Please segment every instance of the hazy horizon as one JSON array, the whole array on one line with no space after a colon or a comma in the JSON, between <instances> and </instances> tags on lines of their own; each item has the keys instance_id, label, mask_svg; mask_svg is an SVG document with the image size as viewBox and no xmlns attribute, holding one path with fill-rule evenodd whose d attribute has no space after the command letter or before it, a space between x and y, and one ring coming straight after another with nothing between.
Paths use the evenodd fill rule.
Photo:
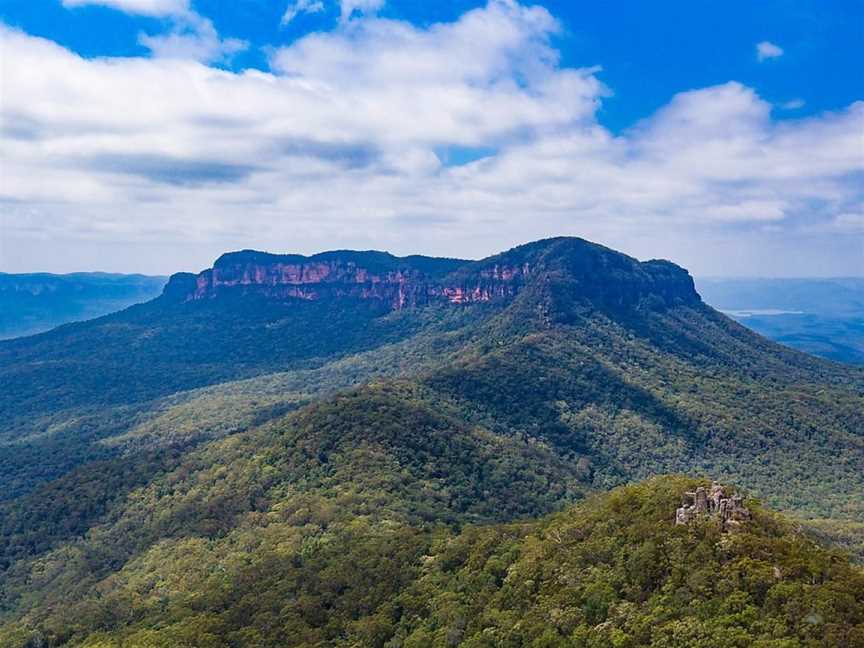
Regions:
<instances>
[{"instance_id":1,"label":"hazy horizon","mask_svg":"<svg viewBox=\"0 0 864 648\"><path fill-rule=\"evenodd\" d=\"M33 275L44 274L55 275L94 274L139 275L151 277L169 277L174 274L182 272L197 273L210 268L219 256L226 253L250 249L271 254L301 254L305 256L311 256L319 253L340 250L367 251L378 251L390 253L400 257L413 255L462 259L466 261L480 260L490 255L469 257L440 254L427 254L412 252L397 254L389 250L370 248L331 248L305 252L297 252L293 250L284 250L244 247L239 247L225 250L214 255L210 261L205 261L199 266L193 267L188 264L178 268L167 268L162 271L146 271L115 269L106 269L98 266L88 267L73 267L73 269L53 270L40 268L15 270L8 270L0 267L0 274L15 275ZM666 259L684 267L696 281L767 280L841 280L845 279L864 280L864 270L860 275L848 274L803 275L799 274L780 275L732 274L697 274L690 268L672 259ZM655 256L641 257L630 255L642 261L659 258ZM504 248L496 252L503 252Z\"/></svg>"},{"instance_id":2,"label":"hazy horizon","mask_svg":"<svg viewBox=\"0 0 864 648\"><path fill-rule=\"evenodd\" d=\"M44 275L57 277L80 275L135 276L154 278L161 277L167 279L177 273L198 273L213 267L216 257L211 262L196 270L188 269L182 269L153 273L131 272L87 268L67 271L57 272L36 269L17 272L12 272L0 269L0 275L11 276L33 276ZM864 281L864 276L848 275L791 275L785 276L759 275L695 275L686 268L695 281L710 282L751 281L766 282L776 281L781 282L810 281ZM487 257L471 258L422 255L392 255L402 259L408 256L426 256L430 258L449 258L469 262L482 260ZM386 250L358 249L341 249L339 250L324 250L304 256L309 257L321 253L344 251L349 252L379 252L390 253ZM250 250L267 254L282 255L290 255L295 253L266 250L253 250L249 247L235 250L226 250L225 253L230 253ZM652 259L638 259L643 262Z\"/></svg>"}]
</instances>

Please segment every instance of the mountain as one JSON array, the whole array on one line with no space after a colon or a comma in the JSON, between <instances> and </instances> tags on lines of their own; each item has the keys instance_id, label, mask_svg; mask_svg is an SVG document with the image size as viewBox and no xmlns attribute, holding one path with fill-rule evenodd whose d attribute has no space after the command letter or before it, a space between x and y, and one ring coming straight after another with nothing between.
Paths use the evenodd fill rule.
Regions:
<instances>
[{"instance_id":1,"label":"mountain","mask_svg":"<svg viewBox=\"0 0 864 648\"><path fill-rule=\"evenodd\" d=\"M152 401L195 388L276 372L326 369L330 362L361 352L394 353L392 344L402 344L433 362L460 351L458 340L485 335L481 326L501 322L501 341L526 327L554 328L550 318L574 309L628 312L645 300L658 302L699 301L687 273L665 262L642 263L586 242L566 239L530 245L478 262L394 257L381 253L328 252L305 261L300 257L276 257L249 252L225 255L197 277L184 274L172 276L161 298L94 321L68 326L42 335L0 344L0 377L8 388L0 392L0 415L6 422L0 440L17 448L1 457L4 470L0 485L7 496L21 494L40 480L54 478L81 462L110 455L103 439L123 434L154 410ZM381 361L372 358L357 380ZM455 342L435 342L433 337L449 335ZM428 348L436 343L443 352Z\"/></svg>"},{"instance_id":2,"label":"mountain","mask_svg":"<svg viewBox=\"0 0 864 648\"><path fill-rule=\"evenodd\" d=\"M864 278L806 279L712 279L699 279L698 286L704 299L749 328L775 341L824 358L847 363L864 364Z\"/></svg>"},{"instance_id":3,"label":"mountain","mask_svg":"<svg viewBox=\"0 0 864 648\"><path fill-rule=\"evenodd\" d=\"M95 318L153 298L160 294L167 278L138 275L127 275L100 273L79 273L64 275L55 275L46 273L28 274L10 274L0 273L0 339L4 339L36 334L69 322Z\"/></svg>"},{"instance_id":4,"label":"mountain","mask_svg":"<svg viewBox=\"0 0 864 648\"><path fill-rule=\"evenodd\" d=\"M844 645L860 636L860 570L836 552L816 548L809 537L858 549L864 514L864 371L811 357L762 338L704 304L687 272L667 261L640 261L580 239L560 238L531 243L480 261L391 256L380 252L330 252L310 257L244 251L225 255L203 273L174 275L157 299L99 319L0 344L0 564L0 646L219 646L658 645L723 645L718 638L731 631L740 645ZM675 507L696 481L664 477L605 498L595 493L663 473L701 474L742 488L755 518L734 534L712 524L675 528ZM807 529L763 511L756 499L805 521Z\"/></svg>"}]
</instances>

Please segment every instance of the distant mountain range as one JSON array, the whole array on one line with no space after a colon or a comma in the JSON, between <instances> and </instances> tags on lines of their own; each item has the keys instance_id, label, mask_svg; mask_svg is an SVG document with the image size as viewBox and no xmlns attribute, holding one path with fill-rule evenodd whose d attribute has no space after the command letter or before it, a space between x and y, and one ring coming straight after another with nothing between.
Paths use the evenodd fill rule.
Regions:
<instances>
[{"instance_id":1,"label":"distant mountain range","mask_svg":"<svg viewBox=\"0 0 864 648\"><path fill-rule=\"evenodd\" d=\"M864 542L864 370L815 358L767 340L703 303L688 272L667 261L640 261L582 239L558 238L530 243L477 262L338 250L308 257L245 251L224 255L207 271L174 275L158 298L113 314L0 345L0 646L328 646L719 646L724 645L847 646L864 637L864 575L837 546L860 552ZM681 499L713 478L742 489L753 516L732 529L710 516L676 527ZM776 516L764 507L780 509L797 521Z\"/></svg>"},{"instance_id":2,"label":"distant mountain range","mask_svg":"<svg viewBox=\"0 0 864 648\"><path fill-rule=\"evenodd\" d=\"M698 290L707 303L721 310L746 326L769 338L797 349L822 357L842 362L864 364L864 278L804 279L736 279L714 278L697 280Z\"/></svg>"},{"instance_id":3,"label":"distant mountain range","mask_svg":"<svg viewBox=\"0 0 864 648\"><path fill-rule=\"evenodd\" d=\"M81 273L58 275L45 273L25 274L10 274L0 273L0 339L36 334L66 323L94 318L152 299L160 294L167 278L136 275L97 273Z\"/></svg>"}]
</instances>

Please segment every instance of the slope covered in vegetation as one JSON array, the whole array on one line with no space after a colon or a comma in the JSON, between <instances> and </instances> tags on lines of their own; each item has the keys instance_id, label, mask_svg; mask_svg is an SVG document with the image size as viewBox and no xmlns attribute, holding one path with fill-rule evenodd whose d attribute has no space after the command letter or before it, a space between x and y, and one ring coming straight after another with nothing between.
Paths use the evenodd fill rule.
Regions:
<instances>
[{"instance_id":1,"label":"slope covered in vegetation","mask_svg":"<svg viewBox=\"0 0 864 648\"><path fill-rule=\"evenodd\" d=\"M578 562L578 572L624 571L595 584L600 602L580 590L553 635L533 634L532 618L545 618L543 574L528 579L540 589L510 591L500 571L478 574L478 561L434 575L452 545L468 556L490 549L508 571L536 544L548 544L549 567L561 559L545 533L594 507L618 506L614 497L536 523L524 521L565 509L587 494L664 473L699 474L737 484L770 506L816 522L811 535L857 550L864 513L858 493L864 492L864 372L812 358L763 339L702 304L686 272L664 261L643 263L574 238L538 242L452 270L453 263L372 255L382 276L370 281L354 255L340 265L337 252L322 261L282 256L275 267L261 267L259 254L228 255L240 264L176 281L164 297L119 315L0 345L1 482L6 500L0 506L0 636L11 645L169 646L372 645L617 645L724 645L808 646L856 636L857 607L818 603L813 623L797 626L745 581L737 608L717 607L730 583L694 590L700 602L691 616L679 606L690 595L669 561L690 560L669 543L691 537L668 524L684 481L653 482L627 497L652 500L605 534L620 537L606 554L608 565ZM819 551L788 524L759 513L746 558L783 561L781 583L842 582L843 601L859 576L845 559ZM643 542L627 525L642 518L651 543L643 560L660 560L664 571L638 591L639 569L626 568L626 542ZM747 612L728 626L735 643L717 643L723 631L705 620ZM705 524L702 541L681 545L701 556L700 542L720 542ZM704 558L722 572L729 556L719 551ZM808 589L800 597L822 601L824 590ZM839 570L812 575L822 559ZM810 565L800 573L790 566L799 559Z\"/></svg>"},{"instance_id":2,"label":"slope covered in vegetation","mask_svg":"<svg viewBox=\"0 0 864 648\"><path fill-rule=\"evenodd\" d=\"M660 478L592 498L561 513L533 522L451 528L412 525L411 514L386 496L370 507L352 492L331 497L307 497L285 490L255 515L245 514L231 531L217 538L177 538L159 543L98 584L98 592L77 603L58 606L37 631L34 622L7 625L0 633L4 645L21 646L36 640L52 645L99 647L367 646L390 647L654 646L843 648L864 645L864 574L841 555L820 548L781 518L748 501L754 518L737 530L725 531L713 517L684 526L673 526L674 512L683 492L699 483L689 478Z\"/></svg>"},{"instance_id":3,"label":"slope covered in vegetation","mask_svg":"<svg viewBox=\"0 0 864 648\"><path fill-rule=\"evenodd\" d=\"M163 464L149 485L132 490L81 537L56 535L53 548L41 552L45 537L30 514L4 518L7 529L5 554L14 558L2 578L2 605L10 618L19 615L57 641L70 635L88 615L124 615L128 601L111 596L105 588L138 563L145 572L174 560L168 555L192 547L235 554L241 562L271 550L270 540L286 550L320 542L321 535L340 528L374 542L378 528L424 534L440 526L510 519L549 512L584 492L570 466L541 444L526 449L522 441L465 424L448 411L432 407L417 387L407 384L374 384L301 410L264 427L201 446L170 468ZM99 477L78 475L66 496L71 501L87 497L86 485ZM59 508L47 511L57 516L53 528L60 528L70 510ZM214 565L215 554L195 558Z\"/></svg>"}]
</instances>

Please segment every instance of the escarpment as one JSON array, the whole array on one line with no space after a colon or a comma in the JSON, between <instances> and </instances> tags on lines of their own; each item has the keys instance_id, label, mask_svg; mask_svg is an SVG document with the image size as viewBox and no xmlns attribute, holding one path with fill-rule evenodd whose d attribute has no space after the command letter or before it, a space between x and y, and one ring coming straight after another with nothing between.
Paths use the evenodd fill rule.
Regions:
<instances>
[{"instance_id":1,"label":"escarpment","mask_svg":"<svg viewBox=\"0 0 864 648\"><path fill-rule=\"evenodd\" d=\"M315 257L297 259L264 255L259 259L246 256L235 259L227 255L212 267L196 276L186 275L172 279L172 286L167 292L188 301L210 299L227 294L254 294L276 299L294 298L308 300L335 298L369 299L385 302L394 310L425 305L437 301L459 304L490 301L514 297L530 273L530 267L494 267L463 279L450 281L434 271L428 271L394 257L392 267L380 269L349 257L319 259Z\"/></svg>"},{"instance_id":2,"label":"escarpment","mask_svg":"<svg viewBox=\"0 0 864 648\"><path fill-rule=\"evenodd\" d=\"M226 295L256 295L279 300L316 300L346 298L380 301L395 311L435 303L465 304L510 301L531 285L559 300L578 300L599 307L624 307L699 302L692 279L685 270L667 261L640 262L627 256L580 239L560 238L529 244L480 261L413 256L398 257L382 252L332 251L311 256L271 254L249 250L225 254L212 267L196 275L185 273L174 275L165 290L166 297L183 302L213 299Z\"/></svg>"}]
</instances>

